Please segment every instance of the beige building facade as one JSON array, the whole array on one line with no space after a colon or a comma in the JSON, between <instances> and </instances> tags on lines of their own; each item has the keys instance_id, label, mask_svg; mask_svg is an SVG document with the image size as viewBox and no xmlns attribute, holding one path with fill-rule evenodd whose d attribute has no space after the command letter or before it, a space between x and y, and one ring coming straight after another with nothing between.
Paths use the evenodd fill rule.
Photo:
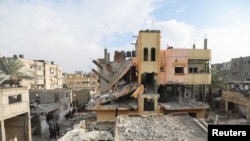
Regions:
<instances>
[{"instance_id":1,"label":"beige building facade","mask_svg":"<svg viewBox=\"0 0 250 141\"><path fill-rule=\"evenodd\" d=\"M1 120L0 139L3 141L8 141L15 138L15 136L18 141L31 141L31 127L30 118L29 97L29 92L27 87L21 87L17 88L1 88L0 91L0 122Z\"/></svg>"},{"instance_id":2,"label":"beige building facade","mask_svg":"<svg viewBox=\"0 0 250 141\"><path fill-rule=\"evenodd\" d=\"M64 75L65 83L68 89L69 88L74 89L74 90L89 89L95 89L98 84L98 76L93 73L86 73L80 72L76 72L74 73L65 73Z\"/></svg>"},{"instance_id":3,"label":"beige building facade","mask_svg":"<svg viewBox=\"0 0 250 141\"><path fill-rule=\"evenodd\" d=\"M34 80L22 80L22 86L26 86L30 88L31 89L58 89L63 87L62 68L60 65L56 65L53 61L51 62L43 60L33 60L24 58L24 56L22 55L16 56L18 55L14 55L13 57L22 61L24 65L23 71L28 74L36 76Z\"/></svg>"}]
</instances>

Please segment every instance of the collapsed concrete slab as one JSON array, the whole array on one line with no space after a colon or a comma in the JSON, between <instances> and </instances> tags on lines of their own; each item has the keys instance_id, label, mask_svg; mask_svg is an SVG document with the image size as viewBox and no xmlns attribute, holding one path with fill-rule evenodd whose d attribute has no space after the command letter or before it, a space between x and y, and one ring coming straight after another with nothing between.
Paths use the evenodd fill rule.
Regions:
<instances>
[{"instance_id":1,"label":"collapsed concrete slab","mask_svg":"<svg viewBox=\"0 0 250 141\"><path fill-rule=\"evenodd\" d=\"M123 51L115 51L114 56L114 60L110 62L109 55L106 48L105 51L104 57L93 61L97 66L97 70L93 69L93 70L99 77L99 84L95 94L91 94L91 98L86 107L87 110L96 111L98 120L116 120L116 115L128 115L132 113L136 113L148 115L153 114L168 114L174 112L186 112L194 117L201 118L205 118L206 112L209 107L206 101L208 86L211 82L210 64L211 55L211 51L205 47L202 49L176 49L172 47L162 50L160 46L160 30L140 30L135 45L134 55L132 55ZM136 108L132 108L129 105L121 106L121 102L135 100L137 101ZM206 41L204 45L208 44L206 39Z\"/></svg>"}]
</instances>

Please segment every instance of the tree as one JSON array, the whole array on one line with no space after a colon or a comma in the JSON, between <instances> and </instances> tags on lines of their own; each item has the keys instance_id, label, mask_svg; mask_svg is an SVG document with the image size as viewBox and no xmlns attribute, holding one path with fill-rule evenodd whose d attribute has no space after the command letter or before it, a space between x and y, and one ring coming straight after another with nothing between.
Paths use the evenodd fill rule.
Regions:
<instances>
[{"instance_id":1,"label":"tree","mask_svg":"<svg viewBox=\"0 0 250 141\"><path fill-rule=\"evenodd\" d=\"M9 84L11 86L18 86L20 85L20 81L26 79L31 80L35 78L33 73L29 72L31 71L24 70L24 65L21 61L16 58L2 58L4 59L0 60L0 74L1 80L3 83L4 84Z\"/></svg>"},{"instance_id":2,"label":"tree","mask_svg":"<svg viewBox=\"0 0 250 141\"><path fill-rule=\"evenodd\" d=\"M227 80L227 79L221 72L214 68L211 68L211 83L209 87L209 89L208 102L212 108L213 110L214 108L214 100L213 102L214 94L214 90L216 90L216 89L220 91L221 93L223 89L224 91L225 89L225 85L226 87L225 83Z\"/></svg>"},{"instance_id":3,"label":"tree","mask_svg":"<svg viewBox=\"0 0 250 141\"><path fill-rule=\"evenodd\" d=\"M227 80L227 79L221 72L216 69L212 68L211 71L211 88L214 89L218 88L221 89L225 89L225 83Z\"/></svg>"}]
</instances>

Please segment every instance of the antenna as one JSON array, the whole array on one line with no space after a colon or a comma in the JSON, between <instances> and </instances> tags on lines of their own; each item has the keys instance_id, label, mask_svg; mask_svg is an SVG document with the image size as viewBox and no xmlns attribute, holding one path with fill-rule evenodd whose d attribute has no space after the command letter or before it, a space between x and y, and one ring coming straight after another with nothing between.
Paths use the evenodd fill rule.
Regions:
<instances>
[{"instance_id":1,"label":"antenna","mask_svg":"<svg viewBox=\"0 0 250 141\"><path fill-rule=\"evenodd\" d=\"M205 32L204 37L205 38L207 38L207 34Z\"/></svg>"}]
</instances>

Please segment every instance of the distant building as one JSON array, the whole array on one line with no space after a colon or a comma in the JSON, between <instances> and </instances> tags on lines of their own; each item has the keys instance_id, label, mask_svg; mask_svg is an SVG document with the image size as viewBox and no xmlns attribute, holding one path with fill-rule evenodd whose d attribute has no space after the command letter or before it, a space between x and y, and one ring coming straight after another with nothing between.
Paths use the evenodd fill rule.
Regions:
<instances>
[{"instance_id":1,"label":"distant building","mask_svg":"<svg viewBox=\"0 0 250 141\"><path fill-rule=\"evenodd\" d=\"M0 140L3 141L9 141L15 138L15 136L18 141L31 141L31 127L30 118L29 99L29 95L28 88L26 87L20 87L16 88L1 88L0 91L0 120L1 122L0 127L1 125L0 132Z\"/></svg>"},{"instance_id":2,"label":"distant building","mask_svg":"<svg viewBox=\"0 0 250 141\"><path fill-rule=\"evenodd\" d=\"M22 86L26 86L30 88L31 89L56 89L61 88L63 87L62 72L62 67L58 65L54 64L54 61L50 62L43 60L32 60L24 58L24 55L18 55L20 56L15 55L12 57L5 57L8 58L16 58L23 62L25 66L24 67L23 69L26 73L35 74L36 79L31 81L32 80L22 80Z\"/></svg>"},{"instance_id":3,"label":"distant building","mask_svg":"<svg viewBox=\"0 0 250 141\"><path fill-rule=\"evenodd\" d=\"M212 64L212 67L216 69L221 72L228 81L246 81L246 80L250 81L250 56L245 57L233 58L232 57L231 61L230 61L223 63Z\"/></svg>"},{"instance_id":4,"label":"distant building","mask_svg":"<svg viewBox=\"0 0 250 141\"><path fill-rule=\"evenodd\" d=\"M87 89L95 89L98 83L98 76L93 73L85 73L77 71L78 72L76 72L72 74L64 73L65 81L65 83L68 89L69 88L76 90Z\"/></svg>"},{"instance_id":5,"label":"distant building","mask_svg":"<svg viewBox=\"0 0 250 141\"><path fill-rule=\"evenodd\" d=\"M84 73L81 71L76 71L76 72L72 74L64 73L63 75L64 81L64 85L68 88L73 90L73 101L76 101L77 99L78 104L82 105L82 106L86 104L88 102L89 98L90 91L93 90L97 89L98 85L98 76L93 73Z\"/></svg>"}]
</instances>

